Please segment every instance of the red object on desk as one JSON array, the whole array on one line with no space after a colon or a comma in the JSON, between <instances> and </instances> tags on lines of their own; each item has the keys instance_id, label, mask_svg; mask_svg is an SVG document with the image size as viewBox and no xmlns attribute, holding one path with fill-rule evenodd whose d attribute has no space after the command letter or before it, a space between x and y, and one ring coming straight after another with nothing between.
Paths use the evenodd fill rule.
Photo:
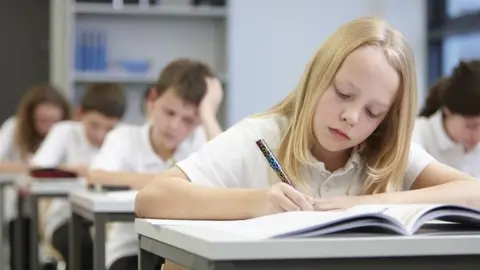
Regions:
<instances>
[{"instance_id":1,"label":"red object on desk","mask_svg":"<svg viewBox=\"0 0 480 270\"><path fill-rule=\"evenodd\" d=\"M67 171L59 169L53 168L37 168L39 169L34 169L30 170L30 176L36 178L77 178L78 174L75 172Z\"/></svg>"}]
</instances>

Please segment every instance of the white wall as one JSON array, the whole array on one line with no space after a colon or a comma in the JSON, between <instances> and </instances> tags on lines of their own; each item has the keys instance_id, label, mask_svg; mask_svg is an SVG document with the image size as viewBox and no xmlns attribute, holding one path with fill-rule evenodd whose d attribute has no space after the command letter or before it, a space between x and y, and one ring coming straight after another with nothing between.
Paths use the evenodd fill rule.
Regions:
<instances>
[{"instance_id":1,"label":"white wall","mask_svg":"<svg viewBox=\"0 0 480 270\"><path fill-rule=\"evenodd\" d=\"M231 125L249 114L265 110L286 96L295 86L301 75L308 60L325 39L342 24L359 16L374 15L382 16L403 32L412 45L417 60L420 89L423 89L426 73L426 0L420 0L262 0L230 0L230 10L228 31L229 35L228 68L229 75L228 100L228 124Z\"/></svg>"}]
</instances>

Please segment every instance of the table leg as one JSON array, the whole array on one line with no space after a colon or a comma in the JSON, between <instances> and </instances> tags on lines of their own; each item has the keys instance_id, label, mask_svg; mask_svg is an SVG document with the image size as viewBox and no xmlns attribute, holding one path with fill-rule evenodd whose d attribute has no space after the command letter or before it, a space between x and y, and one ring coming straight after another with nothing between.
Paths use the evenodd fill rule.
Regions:
<instances>
[{"instance_id":1,"label":"table leg","mask_svg":"<svg viewBox=\"0 0 480 270\"><path fill-rule=\"evenodd\" d=\"M156 255L147 251L143 249L139 246L138 259L138 270L150 270L155 269L156 261Z\"/></svg>"},{"instance_id":2,"label":"table leg","mask_svg":"<svg viewBox=\"0 0 480 270\"><path fill-rule=\"evenodd\" d=\"M71 212L71 219L69 223L69 256L68 261L69 259L68 267L69 265L69 270L81 270L80 254L81 250L82 242L81 244L82 239L81 234L82 221L82 217L74 212Z\"/></svg>"},{"instance_id":3,"label":"table leg","mask_svg":"<svg viewBox=\"0 0 480 270\"><path fill-rule=\"evenodd\" d=\"M38 218L38 205L39 197L35 195L31 194L30 196L31 212L30 233L30 269L33 270L40 270L38 251L39 242L38 223L39 219Z\"/></svg>"},{"instance_id":4,"label":"table leg","mask_svg":"<svg viewBox=\"0 0 480 270\"><path fill-rule=\"evenodd\" d=\"M28 259L23 257L23 251L25 247L23 246L24 240L24 234L23 236L24 228L23 216L24 202L24 198L20 194L17 198L17 211L18 213L17 218L14 223L15 226L14 231L14 245L11 250L15 252L14 263L15 269L23 269L23 259Z\"/></svg>"},{"instance_id":5,"label":"table leg","mask_svg":"<svg viewBox=\"0 0 480 270\"><path fill-rule=\"evenodd\" d=\"M94 251L94 270L105 270L106 265L105 264L105 252L106 232L106 228L107 218L104 214L100 213L96 213L94 216L94 228L95 232Z\"/></svg>"},{"instance_id":6,"label":"table leg","mask_svg":"<svg viewBox=\"0 0 480 270\"><path fill-rule=\"evenodd\" d=\"M5 185L4 184L0 184L0 270L4 270L6 266L5 259L5 248L4 250L5 245L4 241L5 229L4 204L5 206L4 195L4 189Z\"/></svg>"}]
</instances>

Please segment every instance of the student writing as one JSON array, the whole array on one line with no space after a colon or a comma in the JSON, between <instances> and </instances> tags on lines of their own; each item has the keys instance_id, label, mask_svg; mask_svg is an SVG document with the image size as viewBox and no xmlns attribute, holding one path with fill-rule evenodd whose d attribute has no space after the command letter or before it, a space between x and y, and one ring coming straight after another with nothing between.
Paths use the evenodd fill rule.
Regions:
<instances>
[{"instance_id":1,"label":"student writing","mask_svg":"<svg viewBox=\"0 0 480 270\"><path fill-rule=\"evenodd\" d=\"M187 59L180 59L172 62L164 68L155 86L151 88L148 98L152 105L149 116L149 121L142 126L128 126L118 128L109 133L98 155L90 168L89 177L90 183L108 186L124 186L135 189L141 188L153 179L155 175L173 166L175 162L183 159L200 148L208 140L220 133L217 122L213 127L209 121L216 121L216 114L222 98L222 87L208 66L196 61ZM107 237L106 252L106 268L111 270L138 269L138 238L134 228L134 223L123 223L112 223Z\"/></svg>"},{"instance_id":2,"label":"student writing","mask_svg":"<svg viewBox=\"0 0 480 270\"><path fill-rule=\"evenodd\" d=\"M98 83L87 87L81 101L78 111L78 121L65 121L57 123L50 132L32 159L31 164L38 167L58 167L77 172L81 176L85 176L88 166L97 154L107 133L117 126L125 111L125 98L121 88L117 84L107 83ZM71 212L68 201L64 199L53 199L45 215L44 221L45 235L52 245L61 255L66 263L68 261L68 222ZM85 223L82 227L82 240L81 255L82 269L91 269L93 265L93 246L89 230L89 224Z\"/></svg>"},{"instance_id":3,"label":"student writing","mask_svg":"<svg viewBox=\"0 0 480 270\"><path fill-rule=\"evenodd\" d=\"M58 89L48 84L38 84L29 88L22 97L18 105L16 114L5 121L0 128L0 170L2 174L15 173L23 173L28 167L28 163L32 156L36 151L54 124L62 120L70 119L71 115L70 106L68 102ZM9 234L10 247L14 246L13 244L15 232L19 227L15 227L16 222L17 210L16 205L17 195L14 188L7 187L5 190L5 204L0 207L4 207L6 220L9 221ZM28 246L29 227L30 219L24 216L20 222L24 223L23 228L26 229L22 232L26 241L23 246ZM10 250L10 257L11 269L14 269L13 259L17 250ZM24 261L24 269L28 269L28 261ZM29 248L23 252L28 255Z\"/></svg>"},{"instance_id":4,"label":"student writing","mask_svg":"<svg viewBox=\"0 0 480 270\"><path fill-rule=\"evenodd\" d=\"M421 203L448 202L480 206L480 184L467 175L436 161L418 145L410 143L417 109L417 81L413 53L403 35L382 19L369 17L356 19L339 28L320 48L309 62L301 79L295 90L282 101L264 114L245 119L207 143L204 147L152 181L137 194L135 206L136 213L139 217L194 219L245 219L284 211L344 209L354 205L372 203ZM296 189L279 181L256 146L255 141L263 138L276 154Z\"/></svg>"},{"instance_id":5,"label":"student writing","mask_svg":"<svg viewBox=\"0 0 480 270\"><path fill-rule=\"evenodd\" d=\"M439 80L430 91L425 105L420 116L416 121L413 135L413 139L438 161L446 164L480 179L480 149L478 146L480 139L480 61L478 60L460 62L454 69L450 77L446 77Z\"/></svg>"}]
</instances>

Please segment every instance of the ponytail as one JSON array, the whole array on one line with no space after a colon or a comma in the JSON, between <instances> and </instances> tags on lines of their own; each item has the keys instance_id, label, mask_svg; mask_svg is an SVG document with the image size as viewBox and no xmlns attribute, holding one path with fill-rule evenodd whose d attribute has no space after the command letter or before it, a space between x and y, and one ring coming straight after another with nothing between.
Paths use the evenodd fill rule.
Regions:
<instances>
[{"instance_id":1,"label":"ponytail","mask_svg":"<svg viewBox=\"0 0 480 270\"><path fill-rule=\"evenodd\" d=\"M442 106L443 108L443 96L445 91L446 85L447 85L449 81L449 77L442 77L436 81L430 89L427 98L423 107L420 112L419 116L425 117L429 117L438 111Z\"/></svg>"}]
</instances>

